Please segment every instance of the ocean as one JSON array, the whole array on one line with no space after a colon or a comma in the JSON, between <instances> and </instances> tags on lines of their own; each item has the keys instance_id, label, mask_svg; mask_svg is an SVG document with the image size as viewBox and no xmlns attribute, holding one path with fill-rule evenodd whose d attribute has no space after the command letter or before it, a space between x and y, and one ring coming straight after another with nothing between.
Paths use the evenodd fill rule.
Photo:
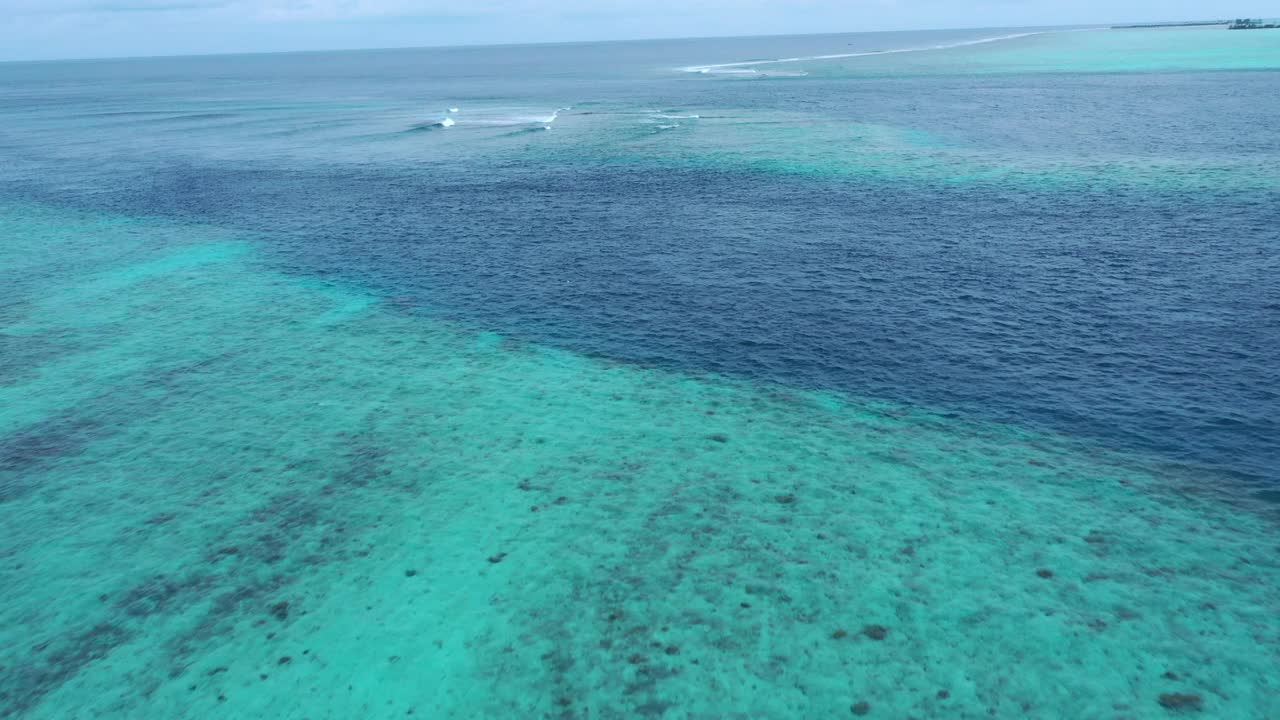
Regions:
<instances>
[{"instance_id":1,"label":"ocean","mask_svg":"<svg viewBox=\"0 0 1280 720\"><path fill-rule=\"evenodd\" d=\"M1280 718L1280 112L1280 33L1190 29L1033 28L0 64L0 717L29 718L1055 718Z\"/></svg>"}]
</instances>

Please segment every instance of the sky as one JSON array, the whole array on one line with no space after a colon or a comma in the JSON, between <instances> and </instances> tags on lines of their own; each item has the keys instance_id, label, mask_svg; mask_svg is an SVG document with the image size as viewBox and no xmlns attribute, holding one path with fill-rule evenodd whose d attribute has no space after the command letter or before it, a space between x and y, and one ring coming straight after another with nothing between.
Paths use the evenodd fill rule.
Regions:
<instances>
[{"instance_id":1,"label":"sky","mask_svg":"<svg viewBox=\"0 0 1280 720\"><path fill-rule=\"evenodd\" d=\"M491 44L949 28L1042 26L1217 18L1275 13L1278 6L1269 0L1240 0L1229 5L1211 0L851 0L0 0L0 61L69 58Z\"/></svg>"}]
</instances>

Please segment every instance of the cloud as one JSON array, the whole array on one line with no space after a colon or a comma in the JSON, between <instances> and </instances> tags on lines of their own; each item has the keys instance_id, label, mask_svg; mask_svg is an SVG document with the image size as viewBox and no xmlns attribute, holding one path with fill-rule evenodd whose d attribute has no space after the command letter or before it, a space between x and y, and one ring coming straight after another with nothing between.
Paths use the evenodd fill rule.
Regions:
<instances>
[{"instance_id":1,"label":"cloud","mask_svg":"<svg viewBox=\"0 0 1280 720\"><path fill-rule=\"evenodd\" d=\"M237 4L238 0L38 0L2 0L0 4L0 11L9 15L75 15L92 14L202 11L229 7Z\"/></svg>"},{"instance_id":2,"label":"cloud","mask_svg":"<svg viewBox=\"0 0 1280 720\"><path fill-rule=\"evenodd\" d=\"M734 14L764 12L805 12L807 6L832 5L830 0L716 0L692 3L687 0L610 0L606 3L587 0L471 0L467 2L444 0L0 0L0 12L22 15L72 15L126 13L173 13L217 10L242 18L333 20L366 17L422 17L463 16L496 18L535 17L543 19L597 17L615 18L633 16ZM876 6L894 0L850 0L841 4L847 6Z\"/></svg>"},{"instance_id":3,"label":"cloud","mask_svg":"<svg viewBox=\"0 0 1280 720\"><path fill-rule=\"evenodd\" d=\"M88 11L95 12L164 12L213 9L225 7L229 4L218 0L207 0L209 1L175 2L162 2L148 3L144 2L124 3L100 3L86 7Z\"/></svg>"},{"instance_id":4,"label":"cloud","mask_svg":"<svg viewBox=\"0 0 1280 720\"><path fill-rule=\"evenodd\" d=\"M432 2L416 3L405 0L0 0L0 11L13 15L71 15L133 13L170 13L211 11L230 11L242 18L278 16L283 17L301 17L336 18L356 16L412 13L418 7L446 4Z\"/></svg>"},{"instance_id":5,"label":"cloud","mask_svg":"<svg viewBox=\"0 0 1280 720\"><path fill-rule=\"evenodd\" d=\"M333 20L368 17L423 16L433 16L441 14L459 14L458 4L439 2L413 2L409 0L269 0L265 2L244 3L257 17L279 20L301 19L306 20Z\"/></svg>"}]
</instances>

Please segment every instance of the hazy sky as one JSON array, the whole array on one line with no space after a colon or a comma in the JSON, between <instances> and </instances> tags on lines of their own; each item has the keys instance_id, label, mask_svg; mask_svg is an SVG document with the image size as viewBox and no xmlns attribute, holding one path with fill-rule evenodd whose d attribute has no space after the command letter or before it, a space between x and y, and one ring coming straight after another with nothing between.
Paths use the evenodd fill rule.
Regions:
<instances>
[{"instance_id":1,"label":"hazy sky","mask_svg":"<svg viewBox=\"0 0 1280 720\"><path fill-rule=\"evenodd\" d=\"M1229 4L1201 0L819 0L0 0L0 60L111 56L531 42L970 27L1078 24L1155 20L1218 18L1224 15L1266 15L1278 6L1266 0L1241 0Z\"/></svg>"}]
</instances>

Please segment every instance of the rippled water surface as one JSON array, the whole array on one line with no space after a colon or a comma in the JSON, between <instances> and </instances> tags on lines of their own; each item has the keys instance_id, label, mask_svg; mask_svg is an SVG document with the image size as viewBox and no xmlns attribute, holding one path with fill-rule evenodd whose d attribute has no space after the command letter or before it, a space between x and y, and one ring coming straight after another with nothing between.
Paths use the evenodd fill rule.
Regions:
<instances>
[{"instance_id":1,"label":"rippled water surface","mask_svg":"<svg viewBox=\"0 0 1280 720\"><path fill-rule=\"evenodd\" d=\"M0 588L0 717L204 717L909 718L1280 717L1280 534L1280 260L1279 35L1208 30L998 30L0 65Z\"/></svg>"}]
</instances>

